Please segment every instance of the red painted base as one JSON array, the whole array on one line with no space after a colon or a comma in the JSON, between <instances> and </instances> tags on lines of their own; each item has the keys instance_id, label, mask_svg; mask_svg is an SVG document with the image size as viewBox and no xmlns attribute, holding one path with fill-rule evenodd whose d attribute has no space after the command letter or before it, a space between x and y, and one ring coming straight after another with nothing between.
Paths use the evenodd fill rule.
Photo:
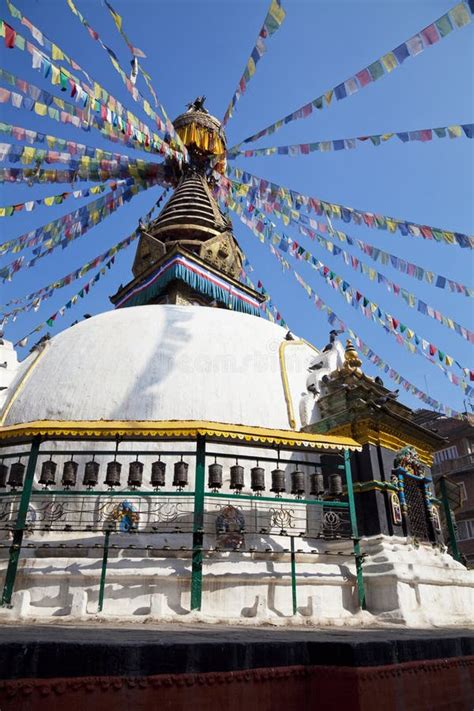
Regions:
<instances>
[{"instance_id":1,"label":"red painted base","mask_svg":"<svg viewBox=\"0 0 474 711\"><path fill-rule=\"evenodd\" d=\"M372 711L471 711L474 707L474 657L421 661L386 666L353 668L349 667L299 666L257 669L233 672L164 675L136 678L112 677L91 677L55 679L0 681L0 711L49 711L53 709L73 711L109 711L113 709L176 711L223 709L227 711L285 711L313 709L323 710Z\"/></svg>"}]
</instances>

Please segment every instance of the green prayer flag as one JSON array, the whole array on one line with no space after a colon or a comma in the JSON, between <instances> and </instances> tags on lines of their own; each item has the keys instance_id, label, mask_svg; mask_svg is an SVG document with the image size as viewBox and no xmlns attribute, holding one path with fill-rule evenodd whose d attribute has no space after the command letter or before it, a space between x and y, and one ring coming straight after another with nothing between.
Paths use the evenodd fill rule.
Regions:
<instances>
[{"instance_id":1,"label":"green prayer flag","mask_svg":"<svg viewBox=\"0 0 474 711\"><path fill-rule=\"evenodd\" d=\"M380 61L378 60L373 63L367 67L368 70L371 76L374 81L384 75L384 70L382 65Z\"/></svg>"},{"instance_id":2,"label":"green prayer flag","mask_svg":"<svg viewBox=\"0 0 474 711\"><path fill-rule=\"evenodd\" d=\"M448 14L445 14L435 22L435 24L441 36L444 37L448 34L453 30L452 24Z\"/></svg>"}]
</instances>

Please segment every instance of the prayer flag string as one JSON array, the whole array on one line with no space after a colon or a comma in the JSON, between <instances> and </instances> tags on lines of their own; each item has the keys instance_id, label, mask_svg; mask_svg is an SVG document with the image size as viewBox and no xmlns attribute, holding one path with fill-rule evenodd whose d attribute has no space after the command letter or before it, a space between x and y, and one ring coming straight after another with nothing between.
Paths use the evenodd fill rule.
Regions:
<instances>
[{"instance_id":1,"label":"prayer flag string","mask_svg":"<svg viewBox=\"0 0 474 711\"><path fill-rule=\"evenodd\" d=\"M444 366L452 367L454 363L464 372L469 373L469 369L463 367L456 360L433 344L421 337L395 317L380 308L376 303L371 301L323 263L301 247L297 246L290 238L282 237L272 229L271 225L253 219L251 215L246 214L241 204L229 201L228 206L250 229L261 242L267 241L296 259L306 261L328 285L338 292L351 307L360 312L367 318L383 328L385 332L393 336L398 344L405 347L409 352L421 356L440 369L452 384L461 388L469 398L474 393L474 389Z\"/></svg>"},{"instance_id":2,"label":"prayer flag string","mask_svg":"<svg viewBox=\"0 0 474 711\"><path fill-rule=\"evenodd\" d=\"M256 188L262 198L263 196L270 202L279 197L283 198L289 206L295 209L305 208L307 212L313 211L318 215L325 215L348 223L352 222L369 227L394 233L398 230L401 235L406 236L420 237L424 239L438 241L450 245L455 245L465 248L474 248L474 237L460 233L445 230L435 227L413 223L397 218L389 217L321 200L317 198L309 197L298 192L260 178L240 169L229 166L229 173L242 183L242 195L246 190L247 194L251 187Z\"/></svg>"},{"instance_id":3,"label":"prayer flag string","mask_svg":"<svg viewBox=\"0 0 474 711\"><path fill-rule=\"evenodd\" d=\"M248 84L256 70L256 66L266 50L265 39L274 34L278 30L285 18L286 13L281 5L281 0L272 0L265 19L240 80L223 118L222 125L224 128L234 112L236 104L245 91Z\"/></svg>"},{"instance_id":4,"label":"prayer flag string","mask_svg":"<svg viewBox=\"0 0 474 711\"><path fill-rule=\"evenodd\" d=\"M55 324L57 318L62 316L77 303L80 298L84 298L88 295L90 291L104 275L106 275L115 263L116 259L116 254L111 259L107 261L103 267L97 271L95 275L88 280L86 284L59 309L47 319L36 327L14 344L15 349L18 346L24 347L27 344L29 337L35 333L39 332L47 327L52 328Z\"/></svg>"},{"instance_id":5,"label":"prayer flag string","mask_svg":"<svg viewBox=\"0 0 474 711\"><path fill-rule=\"evenodd\" d=\"M342 231L334 229L330 221L320 222L303 213L275 200L270 203L259 197L257 191L253 190L248 193L249 200L269 213L273 214L287 226L291 224L296 226L299 231L313 239L317 231L337 239L341 242L356 247L374 261L393 268L409 277L425 281L432 286L442 289L448 288L450 292L461 294L469 298L474 297L474 290L467 286L448 277L424 268L358 239L354 238ZM234 197L239 195L240 183L236 181L231 181Z\"/></svg>"},{"instance_id":6,"label":"prayer flag string","mask_svg":"<svg viewBox=\"0 0 474 711\"><path fill-rule=\"evenodd\" d=\"M410 131L396 132L322 141L253 149L227 151L227 157L232 160L239 156L252 157L282 155L293 157L310 154L314 152L327 152L356 149L359 142L365 143L369 142L374 146L385 145L390 139L397 137L402 143L415 142L431 142L435 136L439 138L448 137L452 139L461 137L474 138L474 124L455 124L444 127L421 129Z\"/></svg>"},{"instance_id":7,"label":"prayer flag string","mask_svg":"<svg viewBox=\"0 0 474 711\"><path fill-rule=\"evenodd\" d=\"M407 306L417 309L421 314L432 318L464 338L474 345L474 332L473 332L457 323L452 319L443 315L440 311L420 300L413 294L393 282L383 274L370 267L360 260L317 233L301 225L297 225L300 233L315 241L333 256L341 256L345 264L370 279L385 286L390 293L403 298ZM260 211L255 203L247 202L247 211L261 220L267 221L266 215ZM283 235L283 245L296 249L302 249L298 243L285 235ZM307 251L301 256L306 260ZM276 227L271 221L272 227ZM308 259L312 258L311 254Z\"/></svg>"},{"instance_id":8,"label":"prayer flag string","mask_svg":"<svg viewBox=\"0 0 474 711\"><path fill-rule=\"evenodd\" d=\"M141 105L146 114L158 124L162 125L161 119L151 107L148 101L144 99L139 90L135 87L121 67L115 54L100 38L99 34L90 26L88 22L76 7L72 0L66 0L71 11L79 20L83 26L87 29L90 36L99 43L102 48L107 54L114 68L121 78L124 84L134 100ZM166 130L174 140L182 153L185 160L188 160L188 153L184 144L175 130L173 124L169 119L162 104L158 101L158 106L165 119L165 124Z\"/></svg>"},{"instance_id":9,"label":"prayer flag string","mask_svg":"<svg viewBox=\"0 0 474 711\"><path fill-rule=\"evenodd\" d=\"M135 84L138 72L139 71L138 58L147 58L143 51L133 45L130 41L127 35L123 29L123 21L121 16L114 9L108 0L103 0L110 13L118 30L128 47L133 57L131 64L132 65L130 77L132 84ZM154 99L155 107L159 104L157 95L154 89L150 75L146 72L144 68L140 66L141 73L148 88Z\"/></svg>"},{"instance_id":10,"label":"prayer flag string","mask_svg":"<svg viewBox=\"0 0 474 711\"><path fill-rule=\"evenodd\" d=\"M64 192L53 196L49 196L7 206L0 206L0 218L13 216L22 211L31 212L38 206L51 207L61 204L67 199L72 198L79 199L101 193L109 187L106 183L84 189ZM129 181L118 181L118 184L124 184ZM129 179L131 183L135 179Z\"/></svg>"},{"instance_id":11,"label":"prayer flag string","mask_svg":"<svg viewBox=\"0 0 474 711\"><path fill-rule=\"evenodd\" d=\"M21 269L33 267L42 258L50 255L59 245L64 249L73 241L80 237L89 230L132 199L140 191L148 188L151 184L135 184L119 194L115 195L109 194L98 200L45 226L32 231L21 237L25 241L19 246L18 251L27 247L34 247L33 251L34 257L26 262L24 257L20 257L0 269L0 278L4 281L11 281L13 276ZM41 245L46 248L41 252Z\"/></svg>"},{"instance_id":12,"label":"prayer flag string","mask_svg":"<svg viewBox=\"0 0 474 711\"><path fill-rule=\"evenodd\" d=\"M321 95L298 109L246 139L232 148L231 152L242 144L255 141L266 135L272 134L287 124L296 120L307 118L312 114L314 109L320 110L329 107L334 97L339 101L357 92L398 68L410 57L416 56L434 44L445 38L454 30L459 29L471 23L474 10L474 4L472 0L466 2L459 2L446 13L406 41L367 66L342 83L326 91Z\"/></svg>"},{"instance_id":13,"label":"prayer flag string","mask_svg":"<svg viewBox=\"0 0 474 711\"><path fill-rule=\"evenodd\" d=\"M382 370L392 380L403 387L405 391L413 395L435 410L441 411L450 416L458 416L459 412L435 399L420 389L398 373L394 368L387 363L371 348L349 327L339 317L333 309L329 307L317 293L304 280L297 271L292 269L287 260L270 244L269 248L273 256L277 259L284 270L291 271L295 279L305 291L317 309L326 313L329 324L337 329L348 333L362 353L369 361Z\"/></svg>"}]
</instances>

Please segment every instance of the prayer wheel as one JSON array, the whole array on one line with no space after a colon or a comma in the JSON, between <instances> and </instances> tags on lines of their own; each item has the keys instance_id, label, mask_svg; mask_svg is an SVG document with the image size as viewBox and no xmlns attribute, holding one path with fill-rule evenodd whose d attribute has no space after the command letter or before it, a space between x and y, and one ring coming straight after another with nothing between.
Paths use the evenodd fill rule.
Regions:
<instances>
[{"instance_id":1,"label":"prayer wheel","mask_svg":"<svg viewBox=\"0 0 474 711\"><path fill-rule=\"evenodd\" d=\"M299 470L296 470L291 473L291 478L292 486L291 493L299 497L301 497L305 492L305 476L303 472Z\"/></svg>"},{"instance_id":2,"label":"prayer wheel","mask_svg":"<svg viewBox=\"0 0 474 711\"><path fill-rule=\"evenodd\" d=\"M324 476L320 471L316 471L311 474L310 478L311 486L310 490L310 494L314 496L320 496L324 494Z\"/></svg>"},{"instance_id":3,"label":"prayer wheel","mask_svg":"<svg viewBox=\"0 0 474 711\"><path fill-rule=\"evenodd\" d=\"M151 477L150 484L155 488L164 487L165 483L166 463L160 460L154 461L151 466Z\"/></svg>"},{"instance_id":4,"label":"prayer wheel","mask_svg":"<svg viewBox=\"0 0 474 711\"><path fill-rule=\"evenodd\" d=\"M261 467L253 467L251 470L251 486L252 490L256 492L260 492L265 490L265 470Z\"/></svg>"},{"instance_id":5,"label":"prayer wheel","mask_svg":"<svg viewBox=\"0 0 474 711\"><path fill-rule=\"evenodd\" d=\"M51 460L48 460L43 462L41 470L41 474L39 480L39 484L46 486L54 485L55 481L55 475L57 467L57 464Z\"/></svg>"},{"instance_id":6,"label":"prayer wheel","mask_svg":"<svg viewBox=\"0 0 474 711\"><path fill-rule=\"evenodd\" d=\"M8 474L8 466L1 462L0 467L0 488L5 488Z\"/></svg>"},{"instance_id":7,"label":"prayer wheel","mask_svg":"<svg viewBox=\"0 0 474 711\"><path fill-rule=\"evenodd\" d=\"M105 483L108 486L112 488L116 486L120 486L120 476L122 464L114 460L107 464Z\"/></svg>"},{"instance_id":8,"label":"prayer wheel","mask_svg":"<svg viewBox=\"0 0 474 711\"><path fill-rule=\"evenodd\" d=\"M16 462L11 465L8 483L12 488L17 488L22 486L24 477L25 467L21 462Z\"/></svg>"},{"instance_id":9,"label":"prayer wheel","mask_svg":"<svg viewBox=\"0 0 474 711\"><path fill-rule=\"evenodd\" d=\"M237 491L241 491L244 486L244 468L237 464L230 467L230 489Z\"/></svg>"},{"instance_id":10,"label":"prayer wheel","mask_svg":"<svg viewBox=\"0 0 474 711\"><path fill-rule=\"evenodd\" d=\"M98 485L98 481L99 467L99 463L93 460L86 463L84 477L83 481L83 485L91 488Z\"/></svg>"},{"instance_id":11,"label":"prayer wheel","mask_svg":"<svg viewBox=\"0 0 474 711\"><path fill-rule=\"evenodd\" d=\"M142 485L144 464L137 460L130 462L129 466L128 485L132 487L139 487Z\"/></svg>"},{"instance_id":12,"label":"prayer wheel","mask_svg":"<svg viewBox=\"0 0 474 711\"><path fill-rule=\"evenodd\" d=\"M69 460L64 463L62 478L62 485L67 488L71 487L76 485L77 473L78 467L78 463L73 460Z\"/></svg>"},{"instance_id":13,"label":"prayer wheel","mask_svg":"<svg viewBox=\"0 0 474 711\"><path fill-rule=\"evenodd\" d=\"M338 473L333 473L329 475L329 493L330 497L335 496L337 497L342 495L343 491L342 482L342 476Z\"/></svg>"},{"instance_id":14,"label":"prayer wheel","mask_svg":"<svg viewBox=\"0 0 474 711\"><path fill-rule=\"evenodd\" d=\"M208 478L208 487L214 490L220 489L222 487L223 475L223 468L221 464L214 463L209 465Z\"/></svg>"},{"instance_id":15,"label":"prayer wheel","mask_svg":"<svg viewBox=\"0 0 474 711\"><path fill-rule=\"evenodd\" d=\"M185 487L188 483L188 470L189 464L181 460L174 463L174 469L173 486L180 488Z\"/></svg>"},{"instance_id":16,"label":"prayer wheel","mask_svg":"<svg viewBox=\"0 0 474 711\"><path fill-rule=\"evenodd\" d=\"M279 494L286 491L286 480L285 471L277 468L272 471L271 474L272 484L271 491L277 494Z\"/></svg>"}]
</instances>

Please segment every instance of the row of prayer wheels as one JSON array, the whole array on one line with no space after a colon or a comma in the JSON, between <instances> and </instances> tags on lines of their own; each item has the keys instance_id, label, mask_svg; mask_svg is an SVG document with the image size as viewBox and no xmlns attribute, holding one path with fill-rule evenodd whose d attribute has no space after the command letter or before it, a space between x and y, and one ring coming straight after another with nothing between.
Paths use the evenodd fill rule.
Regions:
<instances>
[{"instance_id":1,"label":"row of prayer wheels","mask_svg":"<svg viewBox=\"0 0 474 711\"><path fill-rule=\"evenodd\" d=\"M329 489L326 493L324 485L324 478L321 471L317 470L309 475L309 494L315 496L321 496L327 493L331 496L341 496L343 492L342 478L339 473L329 474ZM296 469L290 473L291 493L299 498L306 493L307 489L306 475L303 471ZM254 466L250 471L251 482L250 483L252 491L259 495L266 489L265 474L265 469L259 466ZM270 490L279 496L287 491L286 474L284 470L278 468L271 471L271 485ZM209 465L208 476L208 487L216 492L223 486L223 469L222 465L216 463ZM241 492L245 485L244 480L244 467L238 464L230 466L230 488L236 492Z\"/></svg>"},{"instance_id":2,"label":"row of prayer wheels","mask_svg":"<svg viewBox=\"0 0 474 711\"><path fill-rule=\"evenodd\" d=\"M309 494L313 496L327 495L337 497L343 494L342 478L339 473L329 474L329 490L325 491L323 474L319 469L309 475ZM0 463L0 488L5 488L6 484L14 489L23 487L25 465L19 461L12 464L10 468L4 464ZM82 485L92 489L99 484L100 463L93 459L85 464ZM61 483L66 489L76 486L79 463L70 459L63 464ZM121 486L121 478L122 464L115 459L106 464L105 485L111 488ZM56 482L57 470L57 463L50 459L42 463L39 484L45 487L54 486ZM142 486L143 482L144 464L137 459L129 463L127 485L134 489ZM158 489L166 485L166 463L160 460L152 462L151 468L150 483L153 488ZM307 491L306 475L303 471L296 469L290 473L291 494L301 498ZM257 465L250 470L250 482L251 490L260 496L266 488L265 469ZM173 474L173 486L181 489L188 485L188 463L181 460L174 463ZM208 469L208 487L214 491L221 489L223 484L223 465L213 462ZM238 493L245 487L245 471L243 466L236 464L230 467L230 489ZM285 470L277 468L271 472L271 484L270 491L280 496L287 491Z\"/></svg>"},{"instance_id":3,"label":"row of prayer wheels","mask_svg":"<svg viewBox=\"0 0 474 711\"><path fill-rule=\"evenodd\" d=\"M0 488L4 488L7 484L14 489L22 487L24 479L25 465L20 462L16 462L11 465L10 470L6 464L0 464ZM43 462L39 479L39 484L45 487L54 486L56 482L57 470L57 463L51 459ZM82 484L90 489L99 484L100 463L93 459L85 464ZM122 464L115 459L107 463L104 484L111 488L121 486L121 476ZM69 460L64 463L62 472L61 483L63 487L68 489L76 485L79 465L75 460ZM129 463L127 485L133 488L141 487L143 483L144 464L137 459ZM151 486L157 489L165 486L166 463L159 460L152 463L150 481ZM188 463L181 460L174 464L173 486L181 489L188 484Z\"/></svg>"}]
</instances>

